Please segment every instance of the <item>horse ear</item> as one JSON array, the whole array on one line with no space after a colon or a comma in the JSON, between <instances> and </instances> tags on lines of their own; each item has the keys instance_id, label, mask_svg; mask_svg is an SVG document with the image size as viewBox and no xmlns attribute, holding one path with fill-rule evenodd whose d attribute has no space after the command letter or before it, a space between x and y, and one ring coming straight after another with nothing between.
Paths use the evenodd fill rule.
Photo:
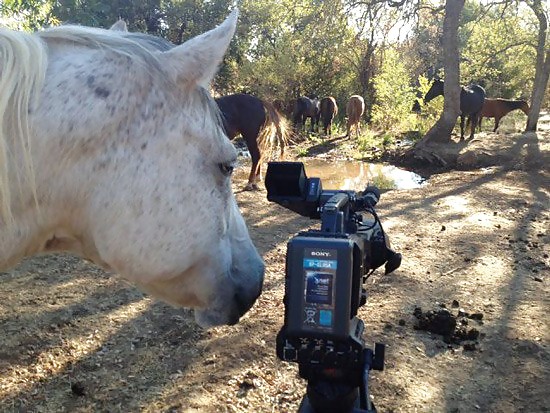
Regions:
<instances>
[{"instance_id":1,"label":"horse ear","mask_svg":"<svg viewBox=\"0 0 550 413\"><path fill-rule=\"evenodd\" d=\"M165 63L168 70L173 74L174 78L178 83L195 84L207 88L216 73L235 31L238 12L236 8L226 19L221 25L178 46L168 51L162 53L160 57L161 61Z\"/></svg>"},{"instance_id":2,"label":"horse ear","mask_svg":"<svg viewBox=\"0 0 550 413\"><path fill-rule=\"evenodd\" d=\"M128 32L128 30L127 25L125 21L121 19L118 20L118 21L113 24L110 28L110 30L117 31Z\"/></svg>"}]
</instances>

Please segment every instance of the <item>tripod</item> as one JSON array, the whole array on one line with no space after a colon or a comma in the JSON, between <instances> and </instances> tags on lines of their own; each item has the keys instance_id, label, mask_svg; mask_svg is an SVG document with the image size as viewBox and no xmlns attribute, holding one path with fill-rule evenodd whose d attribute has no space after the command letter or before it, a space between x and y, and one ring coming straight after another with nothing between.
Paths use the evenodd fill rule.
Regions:
<instances>
[{"instance_id":1,"label":"tripod","mask_svg":"<svg viewBox=\"0 0 550 413\"><path fill-rule=\"evenodd\" d=\"M359 386L355 386L345 383L334 382L327 379L315 380L308 380L307 390L298 410L298 413L376 413L376 409L369 396L368 383L369 373L371 369L382 371L384 367L385 344L375 343L375 353L369 348L363 349L363 364L362 375Z\"/></svg>"}]
</instances>

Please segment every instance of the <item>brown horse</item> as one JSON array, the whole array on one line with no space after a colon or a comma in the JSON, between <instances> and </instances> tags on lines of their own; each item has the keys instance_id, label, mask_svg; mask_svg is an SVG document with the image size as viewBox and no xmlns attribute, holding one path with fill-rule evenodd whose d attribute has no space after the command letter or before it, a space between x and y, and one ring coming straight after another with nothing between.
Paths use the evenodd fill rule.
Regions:
<instances>
[{"instance_id":1,"label":"brown horse","mask_svg":"<svg viewBox=\"0 0 550 413\"><path fill-rule=\"evenodd\" d=\"M360 121L365 109L365 105L364 100L361 96L357 95L352 95L349 100L346 107L347 121L347 131L345 137L349 137L353 129L357 137L359 137L360 129Z\"/></svg>"},{"instance_id":2,"label":"brown horse","mask_svg":"<svg viewBox=\"0 0 550 413\"><path fill-rule=\"evenodd\" d=\"M495 123L493 132L496 132L502 117L503 117L511 111L519 109L523 111L528 117L530 109L528 103L524 100L513 100L498 98L486 98L483 105L481 114L478 125L479 125L479 130L481 130L482 117L495 118Z\"/></svg>"},{"instance_id":3,"label":"brown horse","mask_svg":"<svg viewBox=\"0 0 550 413\"><path fill-rule=\"evenodd\" d=\"M323 125L324 135L332 135L332 123L334 119L338 112L338 107L335 98L331 96L323 98L320 103L320 115Z\"/></svg>"},{"instance_id":4,"label":"brown horse","mask_svg":"<svg viewBox=\"0 0 550 413\"><path fill-rule=\"evenodd\" d=\"M280 159L284 157L284 148L287 143L290 130L287 125L287 121L275 108L272 104L249 94L235 94L217 98L216 102L222 114L223 124L227 135L231 140L240 134L244 139L250 154L252 162L248 182L244 190L258 190L257 182L261 179L261 164L269 150L278 144L280 149Z\"/></svg>"}]
</instances>

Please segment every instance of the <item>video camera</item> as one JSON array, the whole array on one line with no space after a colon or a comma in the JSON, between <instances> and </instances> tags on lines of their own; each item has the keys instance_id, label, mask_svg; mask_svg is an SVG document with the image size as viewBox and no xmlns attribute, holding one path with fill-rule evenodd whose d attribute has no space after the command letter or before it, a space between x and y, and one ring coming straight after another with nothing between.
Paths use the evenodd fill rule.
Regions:
<instances>
[{"instance_id":1,"label":"video camera","mask_svg":"<svg viewBox=\"0 0 550 413\"><path fill-rule=\"evenodd\" d=\"M321 228L298 233L287 244L284 304L285 308L284 325L278 334L276 344L277 356L285 361L298 363L300 376L308 381L307 394L301 402L299 413L376 412L368 394L368 374L370 369L383 370L384 360L384 344L375 343L375 352L365 346L363 338L364 324L357 316L358 309L366 303L367 296L363 284L375 269L385 264L385 272L390 273L401 265L401 255L390 249L388 240L374 208L380 197L379 189L371 185L362 192L339 190L322 190L321 178L307 178L303 164L299 162L269 162L265 180L268 200L276 203L303 216L321 220ZM364 221L360 212L371 214L371 219Z\"/></svg>"}]
</instances>

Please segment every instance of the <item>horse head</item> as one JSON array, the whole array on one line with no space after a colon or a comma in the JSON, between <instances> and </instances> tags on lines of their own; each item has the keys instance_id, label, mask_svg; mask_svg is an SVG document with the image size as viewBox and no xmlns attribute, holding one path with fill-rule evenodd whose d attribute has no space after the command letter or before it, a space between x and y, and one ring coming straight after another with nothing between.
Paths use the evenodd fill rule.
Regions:
<instances>
[{"instance_id":1,"label":"horse head","mask_svg":"<svg viewBox=\"0 0 550 413\"><path fill-rule=\"evenodd\" d=\"M444 81L438 78L435 78L430 88L426 94L424 98L424 102L427 103L436 97L444 94Z\"/></svg>"},{"instance_id":2,"label":"horse head","mask_svg":"<svg viewBox=\"0 0 550 413\"><path fill-rule=\"evenodd\" d=\"M251 240L231 189L230 175L236 163L236 151L225 135L217 106L207 91L235 31L237 13L233 12L223 24L177 47L162 51L123 31L64 26L43 31L32 35L7 31L0 32L1 51L11 50L0 59L0 90L11 93L10 106L0 100L0 120L8 134L0 135L0 164L7 165L0 170L0 226L0 267L9 267L26 255L55 248L73 251L121 275L153 295L171 304L194 308L197 321L204 326L236 323L260 295L265 267Z\"/></svg>"},{"instance_id":3,"label":"horse head","mask_svg":"<svg viewBox=\"0 0 550 413\"><path fill-rule=\"evenodd\" d=\"M520 107L519 107L526 116L529 116L530 110L530 108L528 102L524 100L520 100Z\"/></svg>"}]
</instances>

